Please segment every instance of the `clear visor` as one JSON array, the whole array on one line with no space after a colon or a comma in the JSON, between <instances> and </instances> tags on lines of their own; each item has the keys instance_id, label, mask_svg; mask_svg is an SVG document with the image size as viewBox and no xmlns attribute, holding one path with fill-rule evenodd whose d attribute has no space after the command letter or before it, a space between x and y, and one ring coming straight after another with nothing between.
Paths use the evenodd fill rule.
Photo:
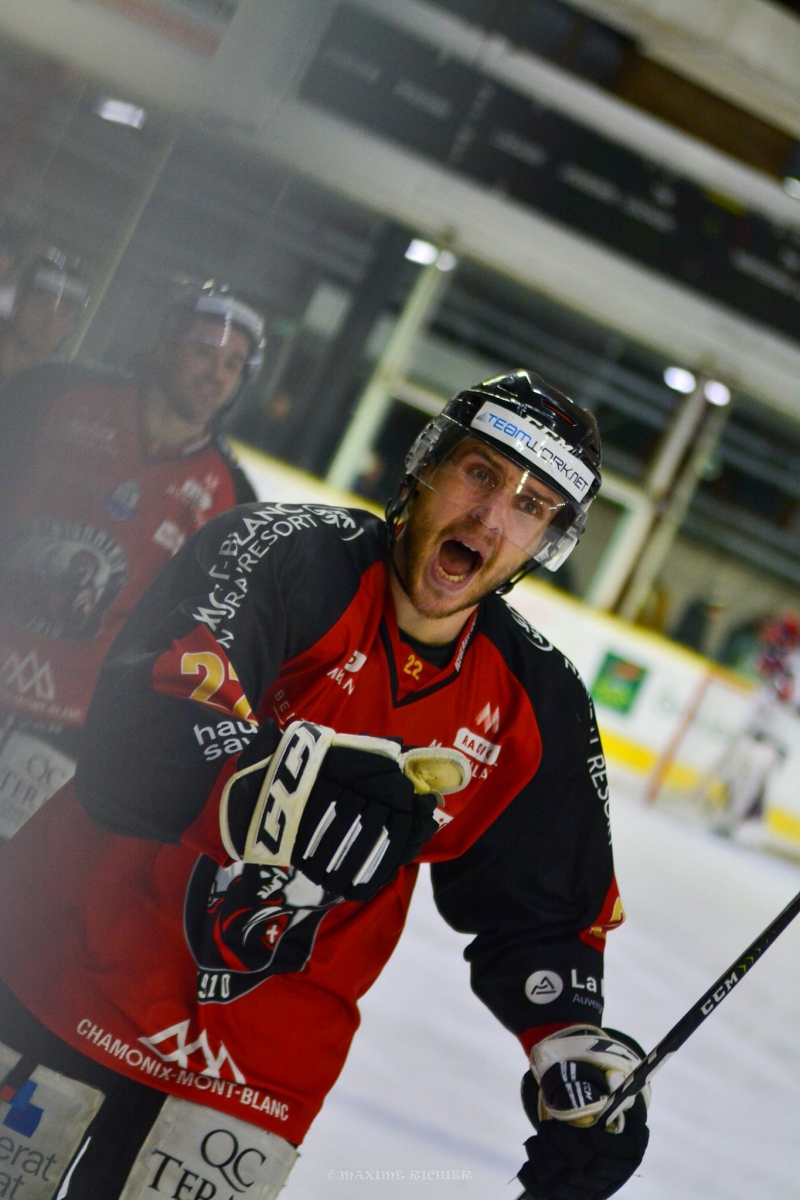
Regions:
<instances>
[{"instance_id":1,"label":"clear visor","mask_svg":"<svg viewBox=\"0 0 800 1200\"><path fill-rule=\"evenodd\" d=\"M193 345L204 346L220 352L226 352L228 356L235 355L240 361L240 369L246 373L247 381L252 381L257 375L261 367L262 359L260 348L254 350L250 346L243 352L232 336L232 331L241 337L248 332L228 319L207 318L201 317L199 322L179 340Z\"/></svg>"},{"instance_id":2,"label":"clear visor","mask_svg":"<svg viewBox=\"0 0 800 1200\"><path fill-rule=\"evenodd\" d=\"M234 298L224 296L202 296L196 303L195 314L199 321L206 320L201 332L193 331L185 340L206 344L219 348L227 347L232 331L245 334L251 343L244 365L247 369L249 383L253 381L259 373L263 362L263 322L256 312Z\"/></svg>"},{"instance_id":3,"label":"clear visor","mask_svg":"<svg viewBox=\"0 0 800 1200\"><path fill-rule=\"evenodd\" d=\"M204 320L200 327L194 326L181 340L195 344L206 345L219 349L224 349L230 344L232 330L241 335L245 332L228 320L212 318Z\"/></svg>"},{"instance_id":4,"label":"clear visor","mask_svg":"<svg viewBox=\"0 0 800 1200\"><path fill-rule=\"evenodd\" d=\"M37 290L45 292L53 297L53 308L57 307L63 302L83 307L88 298L88 287L81 281L56 268L51 269L45 267L36 272L31 282L31 286Z\"/></svg>"},{"instance_id":5,"label":"clear visor","mask_svg":"<svg viewBox=\"0 0 800 1200\"><path fill-rule=\"evenodd\" d=\"M264 335L264 327L263 320L256 311L234 297L226 294L209 294L200 296L195 305L195 310L198 315L205 315L223 320L227 329L231 326L239 326L246 330L256 347L260 344Z\"/></svg>"},{"instance_id":6,"label":"clear visor","mask_svg":"<svg viewBox=\"0 0 800 1200\"><path fill-rule=\"evenodd\" d=\"M552 570L561 565L576 544L585 523L585 510L565 498L533 471L521 468L499 451L470 434L463 434L438 462L425 461L426 455L408 463L410 473L423 485L431 489L477 523L498 534L531 558Z\"/></svg>"}]
</instances>

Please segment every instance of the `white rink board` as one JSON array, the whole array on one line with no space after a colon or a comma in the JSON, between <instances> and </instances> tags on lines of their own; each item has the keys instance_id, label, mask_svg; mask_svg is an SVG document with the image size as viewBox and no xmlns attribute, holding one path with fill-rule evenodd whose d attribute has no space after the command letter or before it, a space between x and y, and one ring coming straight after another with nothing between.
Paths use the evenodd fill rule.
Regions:
<instances>
[{"instance_id":1,"label":"white rink board","mask_svg":"<svg viewBox=\"0 0 800 1200\"><path fill-rule=\"evenodd\" d=\"M547 585L544 571L537 578L520 583L509 599L514 607L573 661L590 688L608 653L636 664L647 671L630 711L626 714L597 703L598 718L608 759L638 773L641 787L670 743L697 691L713 666L708 661L657 636L595 610ZM745 720L749 696L748 687L720 674L709 688L690 730L678 749L676 765L688 788L692 786L721 759ZM235 449L260 498L287 503L311 502L366 507L364 500L343 493L238 443ZM782 839L800 849L800 720L786 715L782 719L782 736L790 755L771 778L766 798L767 819L780 818Z\"/></svg>"}]
</instances>

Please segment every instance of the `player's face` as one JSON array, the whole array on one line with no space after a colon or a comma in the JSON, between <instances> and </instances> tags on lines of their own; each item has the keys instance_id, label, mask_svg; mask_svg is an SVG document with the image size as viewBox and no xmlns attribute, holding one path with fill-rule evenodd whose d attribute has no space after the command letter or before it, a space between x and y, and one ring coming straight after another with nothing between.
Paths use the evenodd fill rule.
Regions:
<instances>
[{"instance_id":1,"label":"player's face","mask_svg":"<svg viewBox=\"0 0 800 1200\"><path fill-rule=\"evenodd\" d=\"M13 325L16 338L29 353L43 357L52 355L74 326L83 308L82 303L40 288L32 288L19 299L14 312Z\"/></svg>"},{"instance_id":2,"label":"player's face","mask_svg":"<svg viewBox=\"0 0 800 1200\"><path fill-rule=\"evenodd\" d=\"M241 381L250 349L249 339L243 331L215 318L197 318L183 339L162 348L158 357L163 369L164 389L169 407L180 418L195 425L206 426L229 401Z\"/></svg>"},{"instance_id":3,"label":"player's face","mask_svg":"<svg viewBox=\"0 0 800 1200\"><path fill-rule=\"evenodd\" d=\"M554 491L475 438L467 437L458 446L444 466L423 473L396 543L396 561L408 595L418 612L425 617L442 618L473 607L484 597L526 565L541 540L543 532L564 502Z\"/></svg>"}]
</instances>

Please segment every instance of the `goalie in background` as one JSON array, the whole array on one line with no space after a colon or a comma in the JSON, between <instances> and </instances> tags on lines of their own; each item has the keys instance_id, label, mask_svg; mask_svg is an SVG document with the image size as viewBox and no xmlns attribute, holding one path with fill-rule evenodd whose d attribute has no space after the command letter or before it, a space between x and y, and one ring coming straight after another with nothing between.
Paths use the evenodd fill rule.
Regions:
<instances>
[{"instance_id":1,"label":"goalie in background","mask_svg":"<svg viewBox=\"0 0 800 1200\"><path fill-rule=\"evenodd\" d=\"M732 836L744 822L761 817L771 776L785 759L788 751L780 730L781 714L788 711L800 713L800 616L792 612L786 612L765 624L761 632L757 668L763 682L752 697L744 727L736 736L711 777L724 788L725 808L715 819L712 829L723 836Z\"/></svg>"}]
</instances>

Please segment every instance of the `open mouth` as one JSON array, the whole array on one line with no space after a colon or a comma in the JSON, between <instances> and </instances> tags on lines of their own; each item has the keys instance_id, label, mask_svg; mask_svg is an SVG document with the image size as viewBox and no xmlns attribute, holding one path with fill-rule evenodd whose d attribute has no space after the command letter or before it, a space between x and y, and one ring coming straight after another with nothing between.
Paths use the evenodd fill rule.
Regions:
<instances>
[{"instance_id":1,"label":"open mouth","mask_svg":"<svg viewBox=\"0 0 800 1200\"><path fill-rule=\"evenodd\" d=\"M459 539L447 539L441 546L439 550L437 565L438 574L449 583L458 584L462 583L466 580L480 568L483 562L483 557L480 552Z\"/></svg>"}]
</instances>

